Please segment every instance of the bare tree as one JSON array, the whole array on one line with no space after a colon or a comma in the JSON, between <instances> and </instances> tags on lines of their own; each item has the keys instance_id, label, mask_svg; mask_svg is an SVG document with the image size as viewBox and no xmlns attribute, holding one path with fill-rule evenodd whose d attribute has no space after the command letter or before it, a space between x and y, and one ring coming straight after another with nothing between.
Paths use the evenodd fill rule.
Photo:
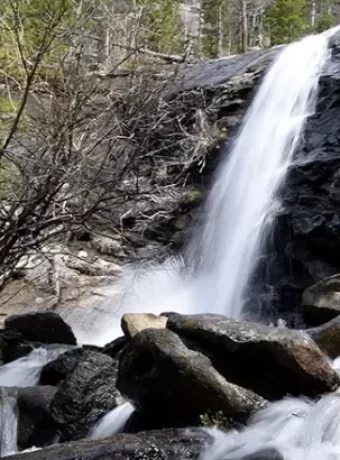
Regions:
<instances>
[{"instance_id":1,"label":"bare tree","mask_svg":"<svg viewBox=\"0 0 340 460\"><path fill-rule=\"evenodd\" d=\"M219 138L203 109L205 102L203 96L200 110L187 104L191 98L170 90L182 65L164 67L164 56L148 55L147 65L139 47L126 46L124 54L118 60L115 50L123 46L111 35L103 41L110 52L101 53L102 39L92 35L96 29L84 28L85 14L70 26L62 21L66 10L58 10L56 14L48 18L36 51L28 56L22 41L22 23L16 0L7 0L10 8L9 18L13 40L20 57L20 65L25 77L19 81L9 77L5 79L4 94L11 100L18 101L14 115L5 130L0 165L10 171L9 175L0 175L0 275L3 286L16 270L23 257L42 248L49 242L67 235L71 236L84 231L104 233L110 227L120 231L130 217L132 209L137 209L142 219L134 225L141 234L159 211L159 201L164 200L171 206L177 207L178 185L186 183L189 170L194 165L203 165L208 146ZM69 45L56 61L48 59L57 49L61 41ZM105 75L101 65L105 54Z\"/></svg>"}]
</instances>

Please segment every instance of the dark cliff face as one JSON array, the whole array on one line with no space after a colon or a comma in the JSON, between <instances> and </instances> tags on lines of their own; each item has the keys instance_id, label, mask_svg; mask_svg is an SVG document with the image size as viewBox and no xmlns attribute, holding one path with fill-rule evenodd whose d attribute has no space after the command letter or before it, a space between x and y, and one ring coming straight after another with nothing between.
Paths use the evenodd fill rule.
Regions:
<instances>
[{"instance_id":1,"label":"dark cliff face","mask_svg":"<svg viewBox=\"0 0 340 460\"><path fill-rule=\"evenodd\" d=\"M318 102L316 112L307 121L300 147L296 151L293 164L290 168L284 185L281 190L283 209L277 219L274 233L267 246L266 253L259 265L252 286L249 307L252 312L260 310L270 317L281 316L294 323L299 323L299 315L295 313L301 301L301 295L305 288L326 277L340 272L340 39L336 36L332 42L332 58L324 70L320 81Z\"/></svg>"}]
</instances>

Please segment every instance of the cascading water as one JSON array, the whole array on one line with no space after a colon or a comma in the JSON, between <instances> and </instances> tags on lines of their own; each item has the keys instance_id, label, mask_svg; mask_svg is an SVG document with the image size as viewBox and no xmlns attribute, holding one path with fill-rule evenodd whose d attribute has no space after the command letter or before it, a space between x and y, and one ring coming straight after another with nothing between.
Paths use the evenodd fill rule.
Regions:
<instances>
[{"instance_id":1,"label":"cascading water","mask_svg":"<svg viewBox=\"0 0 340 460\"><path fill-rule=\"evenodd\" d=\"M1 388L0 401L0 457L16 453L18 449L17 444L17 426L18 422L16 398L9 395L6 388Z\"/></svg>"},{"instance_id":2,"label":"cascading water","mask_svg":"<svg viewBox=\"0 0 340 460\"><path fill-rule=\"evenodd\" d=\"M292 161L292 156L301 136L306 118L313 113L316 105L318 83L321 72L330 54L328 41L334 30L318 35L308 37L284 48L266 76L248 113L232 150L225 164L221 166L218 176L206 204L207 214L203 230L199 236L195 238L190 248L191 253L199 260L199 293L195 300L201 303L200 310L224 314L234 318L240 317L249 281L271 228L276 212L280 207L277 192Z\"/></svg>"},{"instance_id":3,"label":"cascading water","mask_svg":"<svg viewBox=\"0 0 340 460\"><path fill-rule=\"evenodd\" d=\"M281 50L276 60L267 74L248 112L240 132L228 157L219 169L215 183L205 205L206 215L202 230L194 234L187 250L188 269L181 259L170 259L160 266L154 265L145 270L129 271L121 286L121 294L117 296L117 287L109 288L103 294L107 297L102 306L104 311L110 311L115 304L115 312L87 319L91 324L96 323L101 330L97 337L86 336L86 341L103 344L111 340L119 331L118 322L122 312L147 312L177 311L181 313L202 313L206 312L222 314L235 318L241 318L243 304L246 299L248 285L280 205L277 193L292 162L293 154L301 137L306 119L315 110L319 78L330 53L328 45L329 39L339 28L335 28L322 34L308 37Z\"/></svg>"},{"instance_id":4,"label":"cascading water","mask_svg":"<svg viewBox=\"0 0 340 460\"><path fill-rule=\"evenodd\" d=\"M29 355L16 360L0 367L0 386L7 387L23 387L34 386L38 384L42 368L49 362L57 358L62 353L71 347L62 347L54 348L56 347L45 348L38 348L32 351Z\"/></svg>"},{"instance_id":5,"label":"cascading water","mask_svg":"<svg viewBox=\"0 0 340 460\"><path fill-rule=\"evenodd\" d=\"M113 435L120 432L126 424L128 420L135 410L133 406L128 402L127 402L117 407L104 416L93 428L89 436L90 439L102 439Z\"/></svg>"},{"instance_id":6,"label":"cascading water","mask_svg":"<svg viewBox=\"0 0 340 460\"><path fill-rule=\"evenodd\" d=\"M315 404L308 400L296 399L287 399L273 404L256 414L249 422L249 426L239 432L222 433L216 430L211 432L215 440L212 446L209 446L202 456L200 460L233 460L246 458L250 455L272 449L281 454L285 460L340 460L340 394L336 393L325 397ZM255 458L279 459L281 457L272 455L267 457L264 454Z\"/></svg>"}]
</instances>

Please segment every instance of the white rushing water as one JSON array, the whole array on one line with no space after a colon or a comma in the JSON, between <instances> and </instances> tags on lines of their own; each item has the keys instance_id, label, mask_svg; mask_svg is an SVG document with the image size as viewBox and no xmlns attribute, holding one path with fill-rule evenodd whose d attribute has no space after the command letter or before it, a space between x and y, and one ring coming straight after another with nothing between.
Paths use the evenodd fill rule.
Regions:
<instances>
[{"instance_id":1,"label":"white rushing water","mask_svg":"<svg viewBox=\"0 0 340 460\"><path fill-rule=\"evenodd\" d=\"M132 414L135 410L133 406L128 402L126 402L111 411L102 418L93 428L89 436L90 439L102 439L113 435L120 432L124 427Z\"/></svg>"},{"instance_id":2,"label":"white rushing water","mask_svg":"<svg viewBox=\"0 0 340 460\"><path fill-rule=\"evenodd\" d=\"M260 451L272 448L277 449L282 455L285 460L340 460L340 394L335 394L326 396L316 403L301 399L286 399L272 404L267 408L256 414L249 422L248 427L239 432L235 431L227 433L223 433L216 430L210 432L215 440L212 446L209 446L202 456L201 460L237 460Z\"/></svg>"},{"instance_id":3,"label":"white rushing water","mask_svg":"<svg viewBox=\"0 0 340 460\"><path fill-rule=\"evenodd\" d=\"M64 347L60 346L60 347L37 348L28 355L0 367L0 386L7 387L25 387L34 386L38 384L42 368L49 362L57 358L62 353L71 347Z\"/></svg>"},{"instance_id":4,"label":"white rushing water","mask_svg":"<svg viewBox=\"0 0 340 460\"><path fill-rule=\"evenodd\" d=\"M17 442L17 428L18 422L17 407L16 398L11 396L7 394L7 390L2 387L0 395L0 457L16 453L18 449Z\"/></svg>"},{"instance_id":5,"label":"white rushing water","mask_svg":"<svg viewBox=\"0 0 340 460\"><path fill-rule=\"evenodd\" d=\"M316 103L319 78L323 68L330 54L327 42L333 31L324 34L308 37L283 49L265 77L244 121L243 126L225 163L221 165L214 185L206 204L207 213L202 233L193 241L191 250L200 260L200 288L198 298L202 304L201 310L217 313L223 313L231 317L240 318L249 280L271 228L274 218L281 204L276 194L284 179L295 149L300 139L306 118L313 113Z\"/></svg>"}]
</instances>

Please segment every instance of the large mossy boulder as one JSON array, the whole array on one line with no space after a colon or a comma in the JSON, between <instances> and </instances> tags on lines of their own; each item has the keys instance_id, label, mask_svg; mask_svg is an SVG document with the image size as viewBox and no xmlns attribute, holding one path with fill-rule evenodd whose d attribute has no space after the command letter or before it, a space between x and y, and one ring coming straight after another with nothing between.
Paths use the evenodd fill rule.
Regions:
<instances>
[{"instance_id":1,"label":"large mossy boulder","mask_svg":"<svg viewBox=\"0 0 340 460\"><path fill-rule=\"evenodd\" d=\"M210 359L199 351L191 350L174 332L164 329L147 329L135 335L123 351L120 358L117 386L120 391L131 399L140 408L152 413L161 415L170 424L185 426L197 420L199 416L209 410L214 411L222 411L225 416L244 422L252 413L265 405L266 401L255 393L230 382L223 377L214 367Z\"/></svg>"},{"instance_id":2,"label":"large mossy boulder","mask_svg":"<svg viewBox=\"0 0 340 460\"><path fill-rule=\"evenodd\" d=\"M340 385L340 379L314 341L305 332L267 326L261 324L231 320L226 317L217 315L191 315L185 316L174 314L168 317L167 327L182 338L190 343L191 348L199 349L209 356L215 369L229 381L254 391L271 400L279 399L287 395L296 395L317 396L334 390Z\"/></svg>"}]
</instances>

